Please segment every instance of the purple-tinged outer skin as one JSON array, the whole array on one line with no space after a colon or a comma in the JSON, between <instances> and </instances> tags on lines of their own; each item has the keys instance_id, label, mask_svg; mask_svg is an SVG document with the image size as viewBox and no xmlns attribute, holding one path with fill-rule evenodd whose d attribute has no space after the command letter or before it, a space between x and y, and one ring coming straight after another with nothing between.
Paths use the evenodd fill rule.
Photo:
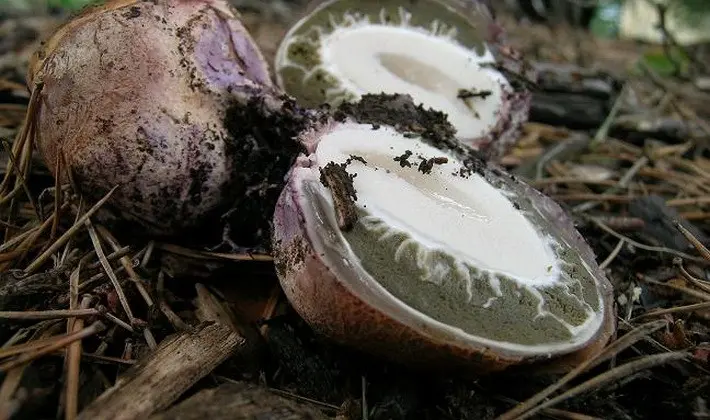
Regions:
<instances>
[{"instance_id":1,"label":"purple-tinged outer skin","mask_svg":"<svg viewBox=\"0 0 710 420\"><path fill-rule=\"evenodd\" d=\"M38 135L36 143L42 158L54 175L66 180L66 169L70 168L84 195L97 199L118 185L109 203L125 219L141 223L148 234L169 235L196 224L221 203L223 190L229 186L235 163L229 157L228 136L222 124L228 100L236 98L245 101L252 95L273 92L268 67L256 45L226 0L110 0L103 5L87 10L60 28L36 55L29 71L28 86L40 81L45 83L39 97L37 120ZM63 156L62 174L57 174L59 156Z\"/></svg>"},{"instance_id":2,"label":"purple-tinged outer skin","mask_svg":"<svg viewBox=\"0 0 710 420\"><path fill-rule=\"evenodd\" d=\"M279 199L274 216L273 251L277 273L286 296L300 316L316 331L335 341L409 366L427 369L450 369L465 373L482 374L503 370L516 365L520 366L537 363L538 368L550 371L566 371L600 351L610 339L615 329L615 311L612 286L596 263L595 255L562 208L555 202L532 187L507 175L493 175L501 169L489 166L486 176L501 176L506 184L515 186L516 192L534 199L536 207L545 213L559 235L574 244L597 278L604 307L604 320L597 334L583 346L572 349L567 353L553 355L552 359L510 353L480 346L476 347L445 339L446 334L421 329L417 330L394 319L386 313L368 304L366 297L355 294L344 275L338 278L322 250L314 248L314 239L310 236L301 202L305 197L296 171L291 171L286 185ZM305 134L301 140L312 152L317 146L318 130ZM308 167L309 159L302 155L297 164ZM331 130L335 124L325 124L320 132ZM321 228L310 226L311 232Z\"/></svg>"},{"instance_id":3,"label":"purple-tinged outer skin","mask_svg":"<svg viewBox=\"0 0 710 420\"><path fill-rule=\"evenodd\" d=\"M532 94L527 88L512 90L508 87L504 92L504 106L493 129L485 137L461 140L478 150L491 162L497 162L515 146L520 139L523 124L528 121L532 98ZM476 13L488 22L485 28L482 32L488 46L492 50L498 65L523 79L533 83L537 82L537 74L533 67L527 63L519 52L508 45L504 28L495 20L487 1L483 2L479 0L469 0L463 10L473 8L477 10L468 13Z\"/></svg>"},{"instance_id":4,"label":"purple-tinged outer skin","mask_svg":"<svg viewBox=\"0 0 710 420\"><path fill-rule=\"evenodd\" d=\"M514 91L507 88L503 90L504 99L501 110L499 112L496 125L485 135L481 137L470 139L465 138L459 139L464 143L477 150L489 161L493 162L497 162L516 145L521 136L522 126L528 119L528 114L530 109L532 96L530 92L526 91Z\"/></svg>"}]
</instances>

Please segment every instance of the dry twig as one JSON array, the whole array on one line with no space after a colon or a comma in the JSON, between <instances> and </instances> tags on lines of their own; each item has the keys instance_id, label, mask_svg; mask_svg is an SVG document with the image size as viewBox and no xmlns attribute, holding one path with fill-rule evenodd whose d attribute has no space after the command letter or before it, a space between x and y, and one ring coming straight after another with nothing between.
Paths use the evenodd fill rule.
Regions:
<instances>
[{"instance_id":1,"label":"dry twig","mask_svg":"<svg viewBox=\"0 0 710 420\"><path fill-rule=\"evenodd\" d=\"M613 342L597 354L588 359L569 372L554 384L541 391L537 394L497 418L497 420L510 420L517 419L533 410L539 409L541 402L575 378L586 371L613 357L647 335L667 325L666 321L655 321L640 326Z\"/></svg>"},{"instance_id":2,"label":"dry twig","mask_svg":"<svg viewBox=\"0 0 710 420\"><path fill-rule=\"evenodd\" d=\"M50 354L59 349L65 347L74 342L98 333L105 329L105 325L100 321L95 321L93 324L79 331L65 336L54 341L54 343L22 355L16 359L0 364L0 372L6 372L14 368L25 364L42 356Z\"/></svg>"},{"instance_id":3,"label":"dry twig","mask_svg":"<svg viewBox=\"0 0 710 420\"><path fill-rule=\"evenodd\" d=\"M214 368L239 349L244 343L244 339L227 326L216 324L207 324L197 328L195 332L183 331L166 340L147 358L134 365L108 390L81 412L78 418L82 420L92 420L100 418L108 418L116 420L144 418L167 407L198 380L211 372Z\"/></svg>"}]
</instances>

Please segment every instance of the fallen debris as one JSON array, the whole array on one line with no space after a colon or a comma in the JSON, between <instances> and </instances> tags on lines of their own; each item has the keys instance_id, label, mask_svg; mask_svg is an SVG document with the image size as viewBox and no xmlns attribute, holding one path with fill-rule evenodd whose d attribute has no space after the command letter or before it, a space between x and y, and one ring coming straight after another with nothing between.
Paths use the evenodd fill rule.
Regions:
<instances>
[{"instance_id":1,"label":"fallen debris","mask_svg":"<svg viewBox=\"0 0 710 420\"><path fill-rule=\"evenodd\" d=\"M329 418L316 408L306 404L297 402L275 394L265 388L245 383L226 383L216 388L206 389L197 393L183 402L162 413L150 417L149 420L247 420L258 419L291 420L324 420Z\"/></svg>"},{"instance_id":2,"label":"fallen debris","mask_svg":"<svg viewBox=\"0 0 710 420\"><path fill-rule=\"evenodd\" d=\"M80 412L78 420L91 420L100 418L121 419L127 420L146 417L167 407L200 379L211 373L214 368L231 356L233 356L246 341L229 327L221 324L212 323L199 325L194 331L185 331L163 341L160 345L150 356L130 368L114 385L91 404Z\"/></svg>"}]
</instances>

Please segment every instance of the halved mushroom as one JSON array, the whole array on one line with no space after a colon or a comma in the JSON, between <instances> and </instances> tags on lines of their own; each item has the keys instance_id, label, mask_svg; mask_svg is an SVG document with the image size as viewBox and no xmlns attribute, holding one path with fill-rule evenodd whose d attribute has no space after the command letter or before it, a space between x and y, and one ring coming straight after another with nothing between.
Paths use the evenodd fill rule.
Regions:
<instances>
[{"instance_id":1,"label":"halved mushroom","mask_svg":"<svg viewBox=\"0 0 710 420\"><path fill-rule=\"evenodd\" d=\"M301 157L291 172L275 211L273 244L277 271L286 295L300 315L318 331L335 340L403 362L463 365L480 372L499 370L512 364L564 356L568 362L582 358L606 343L613 329L612 287L595 262L594 254L558 205L524 183L482 161L457 144L443 114L424 110L402 96L366 96L357 105L345 104L336 118L300 136L310 155Z\"/></svg>"},{"instance_id":2,"label":"halved mushroom","mask_svg":"<svg viewBox=\"0 0 710 420\"><path fill-rule=\"evenodd\" d=\"M416 103L445 112L456 130L458 138L492 158L500 157L517 139L520 126L527 118L531 96L520 82L531 74L511 49L499 43L501 30L490 17L483 5L452 0L328 0L320 4L293 26L282 41L275 59L276 80L279 86L307 106L315 106L324 103L338 105L345 101L356 101L365 93L410 94ZM479 7L463 7L464 2Z\"/></svg>"}]
</instances>

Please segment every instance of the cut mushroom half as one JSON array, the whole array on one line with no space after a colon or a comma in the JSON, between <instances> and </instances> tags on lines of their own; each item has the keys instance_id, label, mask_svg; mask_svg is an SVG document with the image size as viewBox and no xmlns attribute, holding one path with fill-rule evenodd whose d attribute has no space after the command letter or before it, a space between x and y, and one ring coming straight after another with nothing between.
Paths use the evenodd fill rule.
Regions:
<instances>
[{"instance_id":1,"label":"cut mushroom half","mask_svg":"<svg viewBox=\"0 0 710 420\"><path fill-rule=\"evenodd\" d=\"M452 0L330 0L320 4L293 26L282 41L275 58L276 84L307 106L314 106L326 103L336 106L343 102L357 100L365 93L410 94L416 103L444 112L457 131L458 138L491 158L500 157L517 140L520 126L527 118L530 96L519 81L530 75L510 48L499 45L500 29L485 12L484 6L469 9Z\"/></svg>"},{"instance_id":2,"label":"cut mushroom half","mask_svg":"<svg viewBox=\"0 0 710 420\"><path fill-rule=\"evenodd\" d=\"M398 127L376 121L371 112L360 112L332 121L301 136L310 153L301 157L291 172L277 206L274 221L274 248L277 271L285 292L295 309L318 331L336 340L402 362L465 365L479 372L499 370L513 364L565 356L568 363L579 360L606 343L613 329L612 287L597 265L594 255L558 205L529 186L469 155L444 134L422 131L424 108L398 101L404 111Z\"/></svg>"}]
</instances>

